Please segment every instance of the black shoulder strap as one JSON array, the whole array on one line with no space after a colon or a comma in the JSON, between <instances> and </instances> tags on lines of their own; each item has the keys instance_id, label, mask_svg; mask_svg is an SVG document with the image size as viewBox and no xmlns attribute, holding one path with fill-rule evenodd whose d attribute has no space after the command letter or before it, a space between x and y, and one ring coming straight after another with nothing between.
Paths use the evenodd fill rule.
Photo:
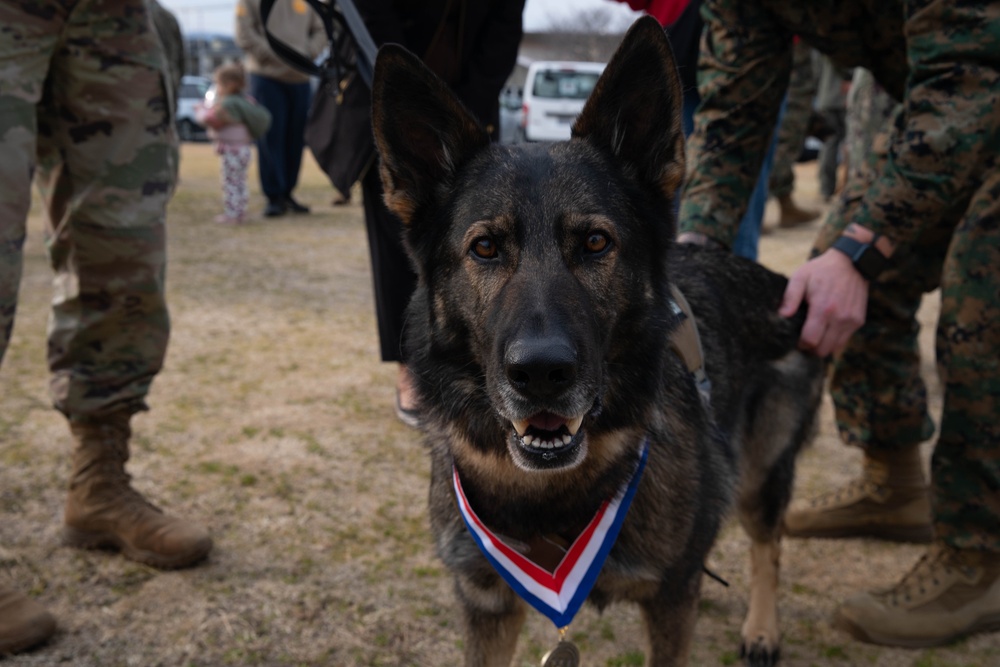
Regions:
<instances>
[{"instance_id":1,"label":"black shoulder strap","mask_svg":"<svg viewBox=\"0 0 1000 667\"><path fill-rule=\"evenodd\" d=\"M338 0L328 3L318 0L305 0L321 18L330 46L329 56L321 66L317 64L274 36L267 27L268 19L275 3L280 0L261 0L260 9L262 23L267 41L275 52L291 66L311 76L325 77L332 74L334 82L341 80L349 69L356 69L363 81L370 87L377 48L352 0ZM351 37L356 47L356 55L351 60L347 58L340 42Z\"/></svg>"}]
</instances>

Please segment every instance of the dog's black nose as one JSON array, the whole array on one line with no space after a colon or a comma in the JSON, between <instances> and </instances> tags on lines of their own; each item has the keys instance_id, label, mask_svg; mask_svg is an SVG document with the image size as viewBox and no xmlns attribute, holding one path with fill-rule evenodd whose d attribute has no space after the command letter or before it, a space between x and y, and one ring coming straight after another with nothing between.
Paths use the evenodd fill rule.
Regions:
<instances>
[{"instance_id":1,"label":"dog's black nose","mask_svg":"<svg viewBox=\"0 0 1000 667\"><path fill-rule=\"evenodd\" d=\"M541 339L520 339L515 341L507 348L504 359L507 378L513 387L525 394L538 398L552 398L571 387L576 379L577 373L577 356L575 350L563 340Z\"/></svg>"}]
</instances>

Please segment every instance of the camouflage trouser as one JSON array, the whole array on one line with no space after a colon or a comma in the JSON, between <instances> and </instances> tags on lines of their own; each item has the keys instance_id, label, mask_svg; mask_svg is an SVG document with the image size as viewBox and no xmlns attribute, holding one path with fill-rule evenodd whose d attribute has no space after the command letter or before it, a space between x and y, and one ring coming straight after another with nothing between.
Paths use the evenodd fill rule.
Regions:
<instances>
[{"instance_id":1,"label":"camouflage trouser","mask_svg":"<svg viewBox=\"0 0 1000 667\"><path fill-rule=\"evenodd\" d=\"M93 419L118 409L141 410L152 379L162 366L169 333L169 321L164 296L165 262L165 208L175 184L178 160L176 133L167 92L163 51L148 16L144 0L3 0L0 4L0 228L0 360L10 340L21 273L32 177L36 178L47 215L45 239L49 260L56 276L47 343L52 397L55 407L72 419Z\"/></svg>"},{"instance_id":2,"label":"camouflage trouser","mask_svg":"<svg viewBox=\"0 0 1000 667\"><path fill-rule=\"evenodd\" d=\"M790 195L794 187L794 177L793 166L802 150L809 124L817 89L817 81L812 60L812 48L802 41L797 41L793 49L793 65L788 87L785 113L779 129L778 140L769 182L769 191L772 196L779 197Z\"/></svg>"},{"instance_id":3,"label":"camouflage trouser","mask_svg":"<svg viewBox=\"0 0 1000 667\"><path fill-rule=\"evenodd\" d=\"M955 547L1000 550L1000 163L995 156L976 192L967 201L955 201L949 216L927 227L914 244L898 248L890 268L871 285L866 323L852 338L845 352L835 361L831 387L840 434L847 443L870 449L891 449L912 446L933 436L934 425L928 413L926 387L920 376L917 311L923 294L940 287L941 303L936 335L937 367L944 391L943 415L932 460L932 490L936 535ZM890 126L902 120L901 104L877 132L864 170L851 173L843 195L821 231L814 252L828 248L853 216L870 180L887 157ZM941 175L947 177L950 165L942 164Z\"/></svg>"}]
</instances>

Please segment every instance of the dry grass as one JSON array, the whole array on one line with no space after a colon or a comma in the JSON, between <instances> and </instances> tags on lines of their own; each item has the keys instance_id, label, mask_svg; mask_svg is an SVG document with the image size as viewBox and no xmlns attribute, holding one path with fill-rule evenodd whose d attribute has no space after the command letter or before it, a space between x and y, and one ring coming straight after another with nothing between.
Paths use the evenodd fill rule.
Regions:
<instances>
[{"instance_id":1,"label":"dry grass","mask_svg":"<svg viewBox=\"0 0 1000 667\"><path fill-rule=\"evenodd\" d=\"M150 395L151 411L136 417L132 471L136 486L171 511L207 523L217 546L206 565L166 574L104 552L80 552L59 546L58 531L68 464L68 433L63 419L49 407L44 351L49 281L37 205L33 212L18 322L0 377L0 580L32 593L57 615L61 627L55 639L37 651L6 660L7 665L139 666L306 665L453 665L459 663L462 643L448 578L433 553L425 513L428 462L417 435L393 419L393 367L378 362L366 239L359 205L333 209L326 180L309 160L299 192L316 213L226 229L210 222L219 209L216 158L206 144L184 146L182 181L169 214L169 299L174 327L167 362ZM785 552L782 597L786 666L860 665L985 667L1000 662L997 635L976 637L951 648L925 652L881 649L858 644L831 629L827 620L837 602L853 591L888 583L915 559L920 549L863 541L790 541ZM746 540L736 526L727 526L709 565L733 584L727 589L707 581L692 663L696 665L735 665L738 630L745 610ZM570 629L589 666L641 665L644 650L639 615L624 605L600 615L586 608ZM801 461L800 485L813 490L845 480L856 470L857 456L838 445L825 407L822 435ZM805 256L815 225L765 236L761 246L765 263L787 272ZM554 641L555 631L533 613L522 635L515 665L534 665ZM817 206L811 164L800 170L800 200Z\"/></svg>"}]
</instances>

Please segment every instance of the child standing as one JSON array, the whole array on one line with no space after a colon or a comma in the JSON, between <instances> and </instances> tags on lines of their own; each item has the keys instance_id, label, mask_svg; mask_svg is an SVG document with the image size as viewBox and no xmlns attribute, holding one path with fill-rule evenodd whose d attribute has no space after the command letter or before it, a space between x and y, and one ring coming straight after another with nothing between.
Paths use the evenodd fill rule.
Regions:
<instances>
[{"instance_id":1,"label":"child standing","mask_svg":"<svg viewBox=\"0 0 1000 667\"><path fill-rule=\"evenodd\" d=\"M244 93L246 78L242 66L237 63L226 63L214 71L215 97L210 105L200 105L196 112L196 119L208 128L209 135L215 142L216 151L221 157L224 213L214 218L219 224L235 225L244 223L249 196L247 173L253 142L267 131L271 121L270 112Z\"/></svg>"}]
</instances>

